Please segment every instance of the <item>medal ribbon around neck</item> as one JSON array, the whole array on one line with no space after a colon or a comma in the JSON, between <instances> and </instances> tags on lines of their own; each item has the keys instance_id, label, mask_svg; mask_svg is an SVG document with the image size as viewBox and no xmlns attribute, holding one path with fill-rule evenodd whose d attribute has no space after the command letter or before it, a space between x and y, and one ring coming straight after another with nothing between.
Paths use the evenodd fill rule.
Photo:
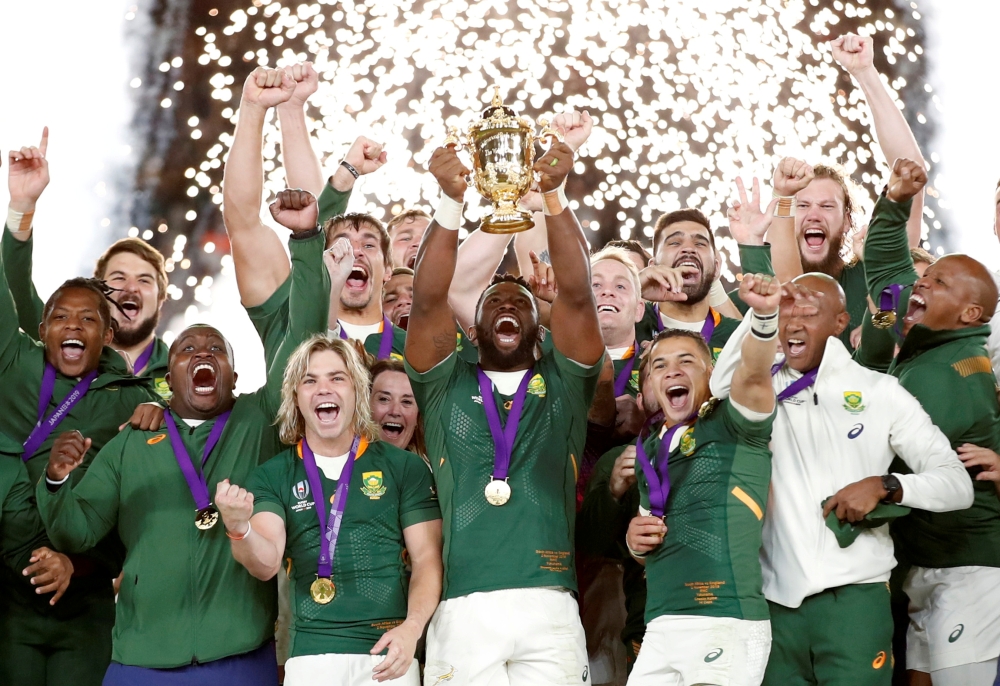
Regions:
<instances>
[{"instance_id":1,"label":"medal ribbon around neck","mask_svg":"<svg viewBox=\"0 0 1000 686\"><path fill-rule=\"evenodd\" d=\"M657 457L657 464L655 468L648 459L642 444L642 435L636 441L636 458L642 469L649 486L649 498L651 515L658 518L663 518L671 486L668 470L668 464L671 444L674 436L678 430L687 428L698 417L696 412L682 422L675 425L669 429L659 445Z\"/></svg>"},{"instance_id":2,"label":"medal ribbon around neck","mask_svg":"<svg viewBox=\"0 0 1000 686\"><path fill-rule=\"evenodd\" d=\"M636 344L634 341L630 349L631 354L623 368L616 378L614 384L614 394L616 398L624 394L634 368L636 359L638 356L636 353Z\"/></svg>"},{"instance_id":3,"label":"medal ribbon around neck","mask_svg":"<svg viewBox=\"0 0 1000 686\"><path fill-rule=\"evenodd\" d=\"M76 403L83 398L98 375L98 371L94 370L84 376L51 414L45 419L45 412L53 397L57 372L54 366L46 362L41 384L38 407L38 419L34 428L23 444L22 460L27 463L52 432L65 418Z\"/></svg>"},{"instance_id":4,"label":"medal ribbon around neck","mask_svg":"<svg viewBox=\"0 0 1000 686\"><path fill-rule=\"evenodd\" d=\"M314 455L305 438L302 439L301 448L303 463L313 495L314 505L322 533L317 568L317 577L329 579L332 574L334 557L345 508L348 497L351 477L361 440L361 436L355 436L348 456L337 483L332 506L328 518L325 505L325 497L319 472Z\"/></svg>"},{"instance_id":5,"label":"medal ribbon around neck","mask_svg":"<svg viewBox=\"0 0 1000 686\"><path fill-rule=\"evenodd\" d=\"M149 345L140 355L137 359L133 367L133 375L138 376L142 370L143 371L151 358L156 344L156 339L154 338Z\"/></svg>"},{"instance_id":6,"label":"medal ribbon around neck","mask_svg":"<svg viewBox=\"0 0 1000 686\"><path fill-rule=\"evenodd\" d=\"M378 356L377 359L381 360L389 358L392 350L393 334L393 325L387 316L383 314L383 322ZM339 335L342 340L350 340L342 323L340 323L340 330Z\"/></svg>"},{"instance_id":7,"label":"medal ribbon around neck","mask_svg":"<svg viewBox=\"0 0 1000 686\"><path fill-rule=\"evenodd\" d=\"M801 377L790 384L776 396L776 402L781 402L814 385L818 374L818 366L806 373ZM776 375L785 365L785 361L772 366L771 373L772 377Z\"/></svg>"},{"instance_id":8,"label":"medal ribbon around neck","mask_svg":"<svg viewBox=\"0 0 1000 686\"><path fill-rule=\"evenodd\" d=\"M206 442L202 456L200 468L196 469L183 442L175 420L170 410L165 410L164 416L172 448L177 462L195 502L197 511L201 511L211 506L211 498L203 471L204 466L210 454L218 442L232 411L224 412L217 417Z\"/></svg>"},{"instance_id":9,"label":"medal ribbon around neck","mask_svg":"<svg viewBox=\"0 0 1000 686\"><path fill-rule=\"evenodd\" d=\"M505 481L508 477L510 462L528 386L533 374L533 367L527 370L515 394L505 426L501 420L493 391L492 382L481 367L477 367L477 374L484 408L494 444L494 456L493 481Z\"/></svg>"},{"instance_id":10,"label":"medal ribbon around neck","mask_svg":"<svg viewBox=\"0 0 1000 686\"><path fill-rule=\"evenodd\" d=\"M710 308L701 331L701 335L704 341L710 346L710 341L714 333L716 325L714 309ZM655 317L654 320L654 325L658 333L663 331L664 327L657 302L654 306Z\"/></svg>"}]
</instances>

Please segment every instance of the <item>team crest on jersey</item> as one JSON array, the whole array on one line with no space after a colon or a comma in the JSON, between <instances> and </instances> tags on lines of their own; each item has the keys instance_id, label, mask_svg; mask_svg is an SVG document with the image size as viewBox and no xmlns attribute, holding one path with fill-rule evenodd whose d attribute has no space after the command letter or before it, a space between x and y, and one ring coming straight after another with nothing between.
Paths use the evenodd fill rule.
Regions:
<instances>
[{"instance_id":1,"label":"team crest on jersey","mask_svg":"<svg viewBox=\"0 0 1000 686\"><path fill-rule=\"evenodd\" d=\"M541 397L546 397L546 385L543 378L540 374L535 374L529 382L527 389L527 393Z\"/></svg>"},{"instance_id":2,"label":"team crest on jersey","mask_svg":"<svg viewBox=\"0 0 1000 686\"><path fill-rule=\"evenodd\" d=\"M638 370L633 370L631 376L629 386L631 389L638 393L639 391L639 374Z\"/></svg>"},{"instance_id":3,"label":"team crest on jersey","mask_svg":"<svg viewBox=\"0 0 1000 686\"><path fill-rule=\"evenodd\" d=\"M688 456L692 455L696 447L696 441L694 437L694 431L693 427L689 427L682 436L679 443L679 449L683 454Z\"/></svg>"},{"instance_id":4,"label":"team crest on jersey","mask_svg":"<svg viewBox=\"0 0 1000 686\"><path fill-rule=\"evenodd\" d=\"M383 480L383 473L380 471L375 471L371 472L366 472L362 474L362 493L372 499L377 499L386 493L387 489L384 485Z\"/></svg>"},{"instance_id":5,"label":"team crest on jersey","mask_svg":"<svg viewBox=\"0 0 1000 686\"><path fill-rule=\"evenodd\" d=\"M456 335L457 342L456 343L456 351L461 352L463 348L462 344L463 336L461 332L457 332Z\"/></svg>"},{"instance_id":6,"label":"team crest on jersey","mask_svg":"<svg viewBox=\"0 0 1000 686\"><path fill-rule=\"evenodd\" d=\"M861 391L846 391L843 393L845 402L844 409L853 414L858 414L864 411L866 407L863 403L863 397Z\"/></svg>"},{"instance_id":7,"label":"team crest on jersey","mask_svg":"<svg viewBox=\"0 0 1000 686\"><path fill-rule=\"evenodd\" d=\"M293 497L299 500L303 500L308 497L310 490L308 481L301 481L294 484L292 491Z\"/></svg>"},{"instance_id":8,"label":"team crest on jersey","mask_svg":"<svg viewBox=\"0 0 1000 686\"><path fill-rule=\"evenodd\" d=\"M390 359L395 360L402 362L404 361L404 360L403 356L398 354L398 353L394 352L390 353Z\"/></svg>"},{"instance_id":9,"label":"team crest on jersey","mask_svg":"<svg viewBox=\"0 0 1000 686\"><path fill-rule=\"evenodd\" d=\"M154 390L163 400L170 400L172 397L172 392L165 378L160 377L154 380Z\"/></svg>"}]
</instances>

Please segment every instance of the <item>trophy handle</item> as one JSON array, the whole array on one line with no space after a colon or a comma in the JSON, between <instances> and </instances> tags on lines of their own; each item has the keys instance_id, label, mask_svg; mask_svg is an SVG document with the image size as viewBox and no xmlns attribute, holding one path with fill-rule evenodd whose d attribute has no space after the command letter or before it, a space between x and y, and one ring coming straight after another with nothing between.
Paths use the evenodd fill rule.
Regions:
<instances>
[{"instance_id":1,"label":"trophy handle","mask_svg":"<svg viewBox=\"0 0 1000 686\"><path fill-rule=\"evenodd\" d=\"M448 133L443 143L443 147L454 146L456 151L461 150L463 146L463 143L461 139L461 135L458 127L452 126L448 128Z\"/></svg>"},{"instance_id":2,"label":"trophy handle","mask_svg":"<svg viewBox=\"0 0 1000 686\"><path fill-rule=\"evenodd\" d=\"M563 136L559 131L552 127L547 119L539 119L538 123L542 128L539 134L535 138L535 142L544 143L546 138L553 138L559 142L563 142Z\"/></svg>"}]
</instances>

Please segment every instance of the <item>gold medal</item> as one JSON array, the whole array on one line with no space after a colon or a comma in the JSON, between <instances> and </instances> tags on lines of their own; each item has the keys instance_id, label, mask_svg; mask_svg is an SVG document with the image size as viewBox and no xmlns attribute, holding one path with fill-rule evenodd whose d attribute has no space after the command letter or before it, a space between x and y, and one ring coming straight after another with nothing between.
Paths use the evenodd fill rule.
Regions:
<instances>
[{"instance_id":1,"label":"gold medal","mask_svg":"<svg viewBox=\"0 0 1000 686\"><path fill-rule=\"evenodd\" d=\"M217 523L219 519L219 512L214 506L210 505L197 511L195 521L195 526L200 530L208 530L214 527Z\"/></svg>"},{"instance_id":2,"label":"gold medal","mask_svg":"<svg viewBox=\"0 0 1000 686\"><path fill-rule=\"evenodd\" d=\"M488 503L494 506L503 506L508 502L511 496L511 489L506 481L494 479L489 482L485 489L485 496Z\"/></svg>"},{"instance_id":3,"label":"gold medal","mask_svg":"<svg viewBox=\"0 0 1000 686\"><path fill-rule=\"evenodd\" d=\"M896 321L896 313L890 310L880 311L872 316L872 323L875 328L880 329L888 329L895 325Z\"/></svg>"},{"instance_id":4,"label":"gold medal","mask_svg":"<svg viewBox=\"0 0 1000 686\"><path fill-rule=\"evenodd\" d=\"M336 588L331 578L323 577L317 577L312 583L310 587L310 593L313 600L317 603L323 605L330 603L334 598L336 594Z\"/></svg>"}]
</instances>

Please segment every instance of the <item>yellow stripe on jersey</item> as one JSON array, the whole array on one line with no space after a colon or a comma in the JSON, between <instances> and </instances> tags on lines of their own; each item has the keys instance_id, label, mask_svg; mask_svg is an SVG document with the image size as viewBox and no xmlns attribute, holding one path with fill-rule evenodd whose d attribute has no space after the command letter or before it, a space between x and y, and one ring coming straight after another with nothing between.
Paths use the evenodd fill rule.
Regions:
<instances>
[{"instance_id":1,"label":"yellow stripe on jersey","mask_svg":"<svg viewBox=\"0 0 1000 686\"><path fill-rule=\"evenodd\" d=\"M761 508L747 493L737 486L732 490L732 494L745 505L754 513L758 520L762 520L763 514Z\"/></svg>"},{"instance_id":2,"label":"yellow stripe on jersey","mask_svg":"<svg viewBox=\"0 0 1000 686\"><path fill-rule=\"evenodd\" d=\"M977 356L964 359L951 365L963 378L979 373L993 374L990 358L983 356Z\"/></svg>"}]
</instances>

